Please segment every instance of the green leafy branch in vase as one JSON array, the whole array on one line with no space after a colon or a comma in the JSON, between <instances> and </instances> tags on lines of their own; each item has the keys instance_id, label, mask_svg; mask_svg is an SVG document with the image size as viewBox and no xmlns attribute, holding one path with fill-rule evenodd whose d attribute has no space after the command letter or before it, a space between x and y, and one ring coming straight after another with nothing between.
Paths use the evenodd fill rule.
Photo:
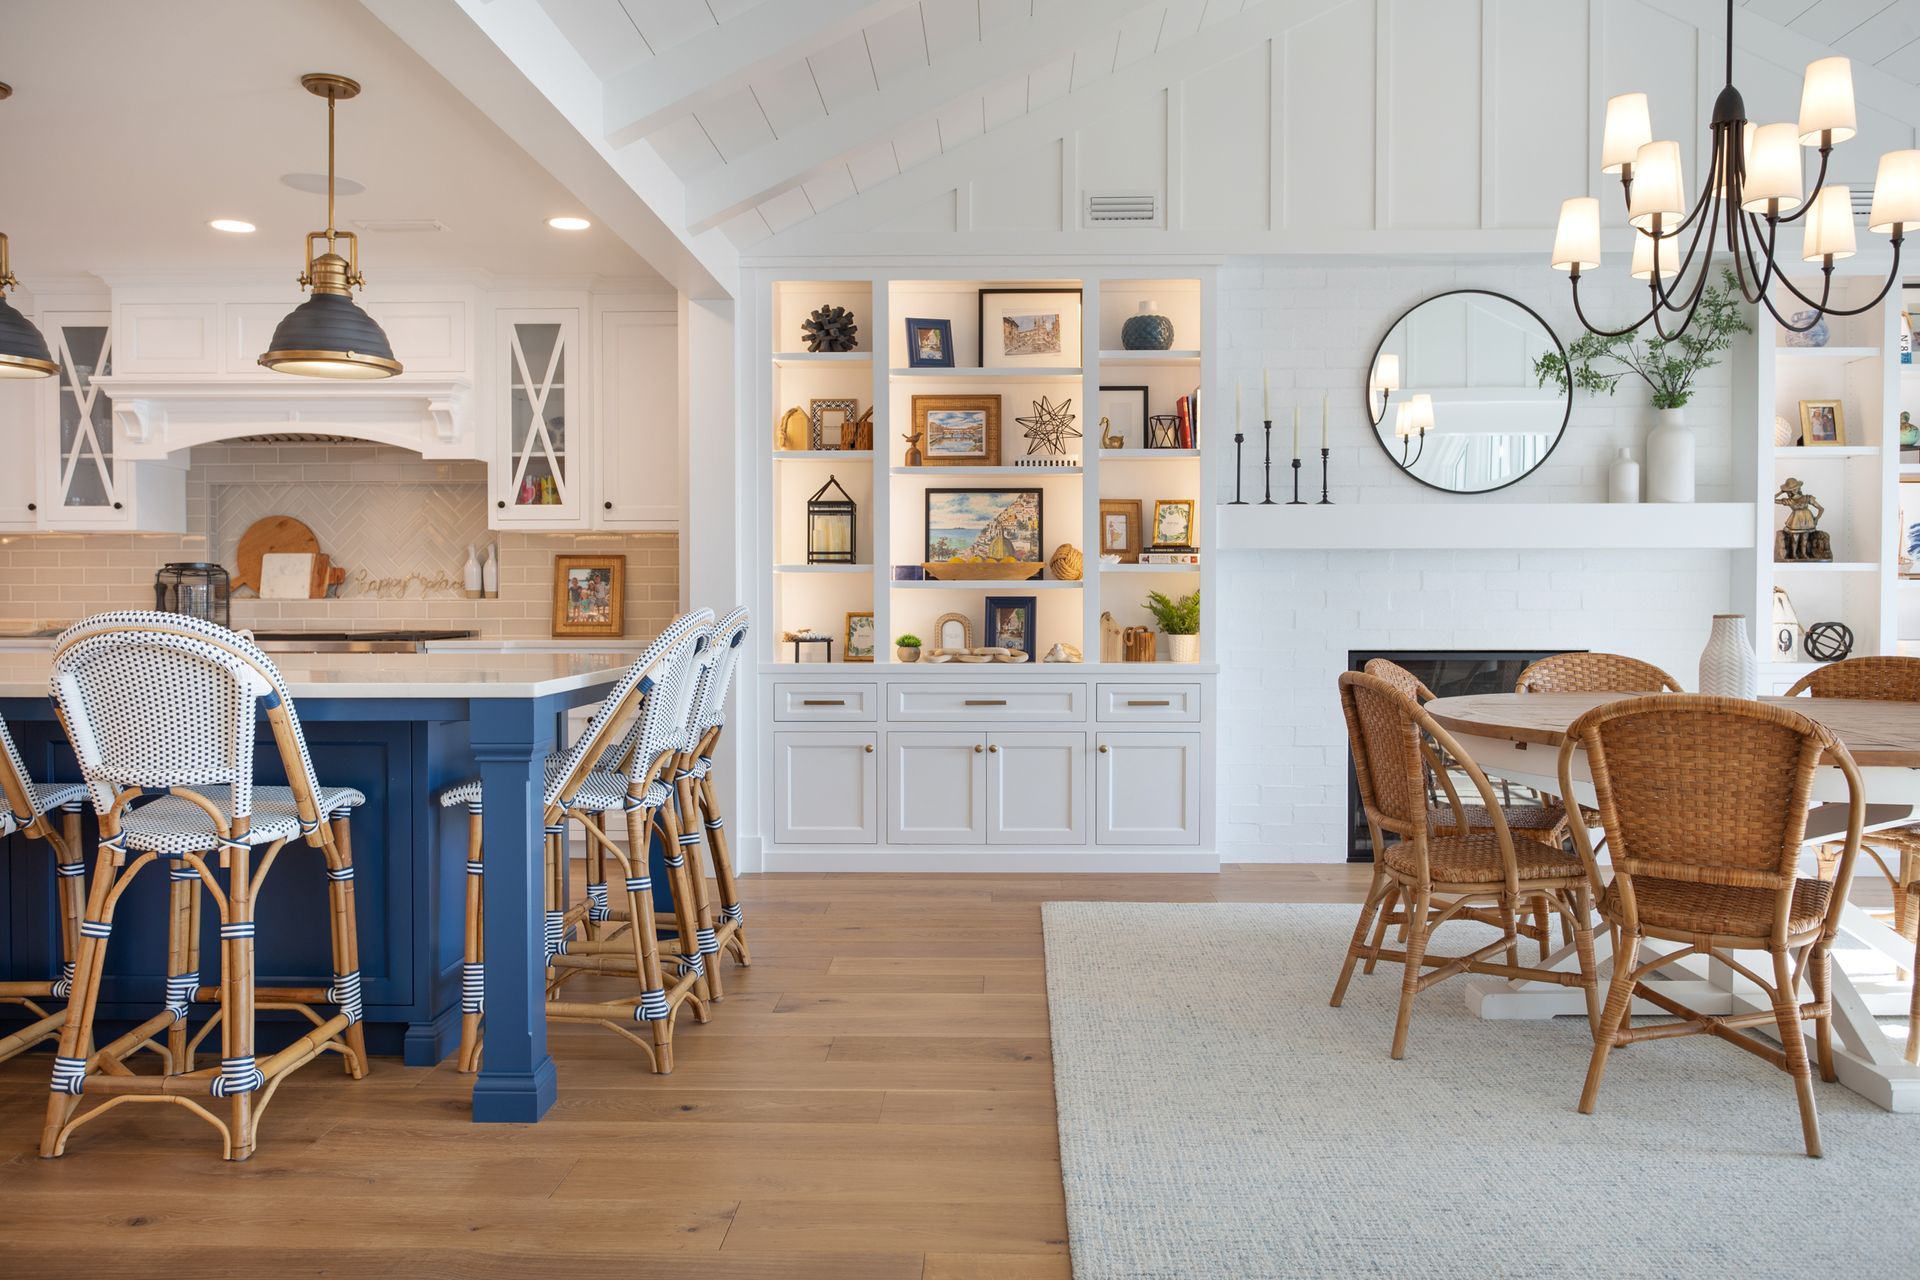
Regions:
<instances>
[{"instance_id":1,"label":"green leafy branch in vase","mask_svg":"<svg viewBox=\"0 0 1920 1280\"><path fill-rule=\"evenodd\" d=\"M1620 381L1631 374L1645 381L1652 390L1652 406L1657 409L1678 409L1689 403L1697 375L1717 363L1717 356L1731 347L1734 335L1753 331L1741 312L1738 282L1731 269L1722 268L1722 286L1705 288L1692 324L1675 338L1643 337L1640 331L1610 337L1588 333L1569 344L1565 358L1558 352L1545 353L1534 362L1537 384L1544 387L1551 379L1565 392L1570 362L1573 386L1593 394L1614 394Z\"/></svg>"}]
</instances>

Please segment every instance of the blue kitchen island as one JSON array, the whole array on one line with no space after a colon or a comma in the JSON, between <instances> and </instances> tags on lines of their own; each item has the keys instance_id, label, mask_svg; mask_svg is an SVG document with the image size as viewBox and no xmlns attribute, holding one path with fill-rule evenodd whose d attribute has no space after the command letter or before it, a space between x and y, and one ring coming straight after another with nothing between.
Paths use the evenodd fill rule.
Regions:
<instances>
[{"instance_id":1,"label":"blue kitchen island","mask_svg":"<svg viewBox=\"0 0 1920 1280\"><path fill-rule=\"evenodd\" d=\"M376 1054L400 1054L409 1065L433 1065L457 1044L467 815L463 808L443 813L432 801L440 788L478 773L484 783L486 1050L474 1093L475 1120L531 1122L555 1100L556 1072L547 1051L541 938L545 888L540 854L545 758L563 738L566 711L599 701L629 661L618 654L433 652L417 654L308 654L278 655L322 783L356 787L368 796L351 824L368 1046ZM275 985L326 985L330 966L321 862L295 844L273 869L258 905L260 982ZM166 877L148 872L137 879L121 909L98 1009L102 1024L135 1023L164 1003ZM50 849L14 836L0 878L0 978L31 978L58 972L59 945ZM45 695L51 652L0 652L0 706L29 770L40 780L78 780L77 765ZM256 759L259 782L284 781L263 719ZM88 814L84 848L91 871L94 831ZM219 954L209 918L202 954ZM261 1043L276 1039L264 1014Z\"/></svg>"}]
</instances>

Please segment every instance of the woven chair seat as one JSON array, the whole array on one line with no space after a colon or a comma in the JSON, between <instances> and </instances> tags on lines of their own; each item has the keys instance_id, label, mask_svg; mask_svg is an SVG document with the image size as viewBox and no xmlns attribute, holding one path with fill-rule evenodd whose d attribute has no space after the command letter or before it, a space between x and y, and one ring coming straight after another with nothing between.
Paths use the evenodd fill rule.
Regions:
<instances>
[{"instance_id":1,"label":"woven chair seat","mask_svg":"<svg viewBox=\"0 0 1920 1280\"><path fill-rule=\"evenodd\" d=\"M629 783L626 775L596 771L587 776L576 793L570 812L620 812L626 806ZM482 802L482 783L476 777L451 786L441 791L436 799L441 807L471 806ZM673 790L670 784L657 780L648 787L643 807L656 810L673 799ZM558 756L549 758L546 766L549 779L565 765Z\"/></svg>"},{"instance_id":2,"label":"woven chair seat","mask_svg":"<svg viewBox=\"0 0 1920 1280\"><path fill-rule=\"evenodd\" d=\"M1504 884L1505 871L1497 837L1488 832L1458 836L1438 836L1428 838L1428 864L1434 881L1452 884ZM1554 847L1516 834L1513 840L1518 877L1523 880L1584 876L1584 866L1575 858ZM1400 841L1388 846L1384 857L1391 870L1410 875L1418 875L1418 861L1412 842Z\"/></svg>"},{"instance_id":3,"label":"woven chair seat","mask_svg":"<svg viewBox=\"0 0 1920 1280\"><path fill-rule=\"evenodd\" d=\"M1509 828L1515 834L1536 832L1551 833L1565 820L1565 810L1557 805L1512 805L1501 808ZM1470 832L1491 830L1493 823L1489 811L1484 805L1462 804L1462 811ZM1451 805L1435 805L1430 808L1430 821L1435 830L1450 831L1454 829L1454 813Z\"/></svg>"},{"instance_id":4,"label":"woven chair seat","mask_svg":"<svg viewBox=\"0 0 1920 1280\"><path fill-rule=\"evenodd\" d=\"M37 808L44 813L72 805L77 806L88 802L87 786L83 783L60 783L30 782Z\"/></svg>"},{"instance_id":5,"label":"woven chair seat","mask_svg":"<svg viewBox=\"0 0 1920 1280\"><path fill-rule=\"evenodd\" d=\"M222 842L211 816L197 804L182 796L163 795L122 811L121 832L128 850L168 855L218 852ZM255 813L245 839L252 846L296 838L300 832L299 819L290 812L281 815Z\"/></svg>"},{"instance_id":6,"label":"woven chair seat","mask_svg":"<svg viewBox=\"0 0 1920 1280\"><path fill-rule=\"evenodd\" d=\"M1641 926L1683 932L1751 937L1768 934L1772 929L1774 893L1771 889L1675 881L1639 875L1632 877ZM1789 934L1798 935L1818 928L1825 918L1832 888L1829 882L1801 877L1795 883L1788 923ZM1623 921L1616 885L1608 884L1598 906L1603 917L1611 922Z\"/></svg>"},{"instance_id":7,"label":"woven chair seat","mask_svg":"<svg viewBox=\"0 0 1920 1280\"><path fill-rule=\"evenodd\" d=\"M1868 832L1862 838L1862 843L1869 846L1909 853L1920 853L1920 824Z\"/></svg>"}]
</instances>

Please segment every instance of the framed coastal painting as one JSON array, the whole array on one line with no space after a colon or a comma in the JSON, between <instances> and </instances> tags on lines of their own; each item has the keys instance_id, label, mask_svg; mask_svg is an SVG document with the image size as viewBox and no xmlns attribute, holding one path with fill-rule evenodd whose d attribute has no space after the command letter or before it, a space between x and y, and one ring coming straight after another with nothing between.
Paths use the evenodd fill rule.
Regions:
<instances>
[{"instance_id":1,"label":"framed coastal painting","mask_svg":"<svg viewBox=\"0 0 1920 1280\"><path fill-rule=\"evenodd\" d=\"M945 561L988 562L1032 567L1036 577L1044 564L1042 509L1044 493L1040 488L938 488L925 491L925 559L928 563Z\"/></svg>"},{"instance_id":2,"label":"framed coastal painting","mask_svg":"<svg viewBox=\"0 0 1920 1280\"><path fill-rule=\"evenodd\" d=\"M1035 660L1035 627L1037 596L999 596L989 595L984 600L986 645L1026 652L1029 661Z\"/></svg>"},{"instance_id":3,"label":"framed coastal painting","mask_svg":"<svg viewBox=\"0 0 1920 1280\"><path fill-rule=\"evenodd\" d=\"M554 562L554 585L552 631L554 637L585 637L618 638L624 635L625 555L556 555Z\"/></svg>"},{"instance_id":4,"label":"framed coastal painting","mask_svg":"<svg viewBox=\"0 0 1920 1280\"><path fill-rule=\"evenodd\" d=\"M1075 288L1018 289L1004 288L982 288L979 292L980 367L985 368L1078 367L1081 362L1081 289Z\"/></svg>"},{"instance_id":5,"label":"framed coastal painting","mask_svg":"<svg viewBox=\"0 0 1920 1280\"><path fill-rule=\"evenodd\" d=\"M1001 460L1001 396L995 395L931 395L911 397L912 425L918 438L924 466L998 466Z\"/></svg>"},{"instance_id":6,"label":"framed coastal painting","mask_svg":"<svg viewBox=\"0 0 1920 1280\"><path fill-rule=\"evenodd\" d=\"M950 368L954 366L951 320L945 319L906 318L906 324L909 367L919 368L936 367Z\"/></svg>"}]
</instances>

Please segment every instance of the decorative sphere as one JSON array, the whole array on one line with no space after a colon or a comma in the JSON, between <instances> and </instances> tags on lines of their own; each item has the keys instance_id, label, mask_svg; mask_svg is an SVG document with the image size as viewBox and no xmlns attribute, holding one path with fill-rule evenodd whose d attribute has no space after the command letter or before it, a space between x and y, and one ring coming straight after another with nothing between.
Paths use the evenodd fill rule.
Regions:
<instances>
[{"instance_id":1,"label":"decorative sphere","mask_svg":"<svg viewBox=\"0 0 1920 1280\"><path fill-rule=\"evenodd\" d=\"M855 350L858 327L851 312L846 308L830 304L813 311L801 326L808 352L849 352Z\"/></svg>"},{"instance_id":2,"label":"decorative sphere","mask_svg":"<svg viewBox=\"0 0 1920 1280\"><path fill-rule=\"evenodd\" d=\"M1081 579L1084 569L1083 554L1071 544L1064 543L1055 549L1049 561L1049 567L1055 579L1065 581L1076 581Z\"/></svg>"},{"instance_id":3,"label":"decorative sphere","mask_svg":"<svg viewBox=\"0 0 1920 1280\"><path fill-rule=\"evenodd\" d=\"M1853 632L1845 625L1837 621L1824 621L1812 625L1806 631L1804 645L1807 655L1817 661L1826 662L1841 661L1850 655L1854 642Z\"/></svg>"}]
</instances>

